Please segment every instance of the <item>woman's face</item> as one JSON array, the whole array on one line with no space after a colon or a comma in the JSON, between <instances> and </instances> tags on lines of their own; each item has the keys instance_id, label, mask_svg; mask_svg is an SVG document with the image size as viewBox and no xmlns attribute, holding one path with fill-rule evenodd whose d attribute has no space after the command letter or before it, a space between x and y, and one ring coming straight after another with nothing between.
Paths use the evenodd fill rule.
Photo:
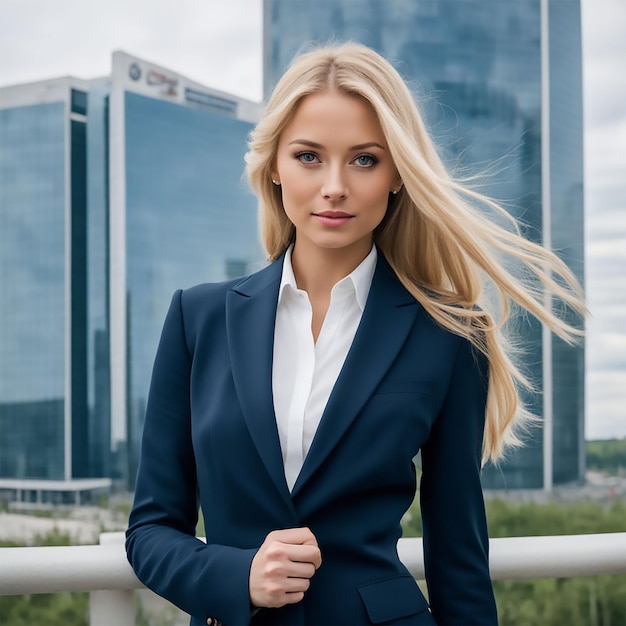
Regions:
<instances>
[{"instance_id":1,"label":"woman's face","mask_svg":"<svg viewBox=\"0 0 626 626\"><path fill-rule=\"evenodd\" d=\"M296 247L299 256L321 249L344 249L363 259L371 248L373 232L383 219L387 209L389 192L400 187L398 175L377 117L370 105L360 98L332 91L307 96L299 103L293 116L280 136L272 176L281 183L284 210L296 229Z\"/></svg>"}]
</instances>

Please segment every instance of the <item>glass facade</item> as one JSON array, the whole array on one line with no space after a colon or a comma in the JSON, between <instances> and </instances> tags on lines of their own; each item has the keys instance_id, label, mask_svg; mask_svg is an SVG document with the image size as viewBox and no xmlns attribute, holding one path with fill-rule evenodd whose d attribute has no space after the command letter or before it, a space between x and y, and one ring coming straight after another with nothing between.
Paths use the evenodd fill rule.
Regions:
<instances>
[{"instance_id":1,"label":"glass facade","mask_svg":"<svg viewBox=\"0 0 626 626\"><path fill-rule=\"evenodd\" d=\"M580 8L578 0L518 0L514 3L482 0L265 0L264 66L266 91L269 91L292 57L312 42L356 40L376 49L392 62L410 85L447 164L464 174L486 174L481 190L503 202L507 209L520 220L526 236L541 243L550 231L553 247L582 279L583 270L582 115ZM509 453L507 461L484 471L484 485L493 488L537 488L582 479L584 471L584 368L583 347L573 348L551 339L551 351L546 352L539 323L518 320L522 339L521 366L539 390L525 399L535 415L549 415L553 426L544 451L544 431L537 427L528 435L526 447ZM544 396L552 399L549 406L543 407ZM547 383L552 394L543 394Z\"/></svg>"},{"instance_id":2,"label":"glass facade","mask_svg":"<svg viewBox=\"0 0 626 626\"><path fill-rule=\"evenodd\" d=\"M98 194L97 175L102 163L103 141L88 147L97 127L88 127L89 93L62 80L45 82L45 89L59 100L31 105L42 98L38 86L15 90L22 105L0 109L0 478L69 480L107 475L99 443L108 427L107 418L89 419L94 411L93 389L98 375L94 362L94 344L89 342L91 318L98 315L97 299L104 300L106 268L100 263L97 282L93 267L94 253L101 253L106 247L106 226L94 222L93 211L104 212L94 200ZM106 411L106 389L99 401Z\"/></svg>"},{"instance_id":3,"label":"glass facade","mask_svg":"<svg viewBox=\"0 0 626 626\"><path fill-rule=\"evenodd\" d=\"M132 487L150 375L163 321L174 290L205 281L217 281L239 276L259 266L263 257L257 234L257 202L243 180L244 155L257 104L215 92L123 53L114 53L112 76L95 81L53 80L5 89L0 117L0 479L63 480L106 476ZM121 301L122 334L116 337L111 320ZM121 395L123 410L115 410L115 397ZM122 224L123 247L114 228Z\"/></svg>"},{"instance_id":4,"label":"glass facade","mask_svg":"<svg viewBox=\"0 0 626 626\"><path fill-rule=\"evenodd\" d=\"M554 248L584 285L584 219L582 118L581 27L579 2L574 0L562 0L549 3L548 23L549 27L550 125L550 198L551 240ZM582 479L585 471L584 440L584 346L569 346L558 338L552 338L553 367L553 474L555 484Z\"/></svg>"},{"instance_id":5,"label":"glass facade","mask_svg":"<svg viewBox=\"0 0 626 626\"><path fill-rule=\"evenodd\" d=\"M66 162L66 106L63 101L0 110L0 476L8 478L37 478L60 479L64 478L65 430L65 318L66 282L65 244Z\"/></svg>"},{"instance_id":6,"label":"glass facade","mask_svg":"<svg viewBox=\"0 0 626 626\"><path fill-rule=\"evenodd\" d=\"M127 350L128 401L127 434L130 453L129 478L134 477L146 399L154 357L164 318L174 290L202 282L223 280L245 274L250 264L257 264L262 258L257 229L257 202L242 179L247 138L253 124L201 106L187 106L126 91L124 95L126 254Z\"/></svg>"},{"instance_id":7,"label":"glass facade","mask_svg":"<svg viewBox=\"0 0 626 626\"><path fill-rule=\"evenodd\" d=\"M108 221L109 217L109 157L108 134L110 80L91 83L87 95L87 109L89 113L87 128L87 201L86 238L88 250L86 269L87 273L87 328L85 338L87 345L87 403L89 442L88 446L91 475L95 477L113 477L111 450L110 371L109 302L109 275L108 271L109 253Z\"/></svg>"}]
</instances>

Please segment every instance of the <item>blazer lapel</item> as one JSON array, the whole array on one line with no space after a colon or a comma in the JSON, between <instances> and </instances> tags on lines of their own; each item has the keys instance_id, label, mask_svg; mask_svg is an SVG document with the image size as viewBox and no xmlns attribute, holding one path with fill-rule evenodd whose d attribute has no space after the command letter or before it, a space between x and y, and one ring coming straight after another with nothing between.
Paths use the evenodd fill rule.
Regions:
<instances>
[{"instance_id":1,"label":"blazer lapel","mask_svg":"<svg viewBox=\"0 0 626 626\"><path fill-rule=\"evenodd\" d=\"M292 492L294 497L330 453L366 403L393 362L412 328L418 309L417 302L404 288L380 254L364 312L353 342L326 406L321 421Z\"/></svg>"},{"instance_id":2,"label":"blazer lapel","mask_svg":"<svg viewBox=\"0 0 626 626\"><path fill-rule=\"evenodd\" d=\"M239 283L226 296L226 326L230 358L235 386L246 424L260 456L267 470L281 494L291 507L291 501L285 478L280 445L273 404L272 383L273 341L277 301L282 269L282 258Z\"/></svg>"}]
</instances>

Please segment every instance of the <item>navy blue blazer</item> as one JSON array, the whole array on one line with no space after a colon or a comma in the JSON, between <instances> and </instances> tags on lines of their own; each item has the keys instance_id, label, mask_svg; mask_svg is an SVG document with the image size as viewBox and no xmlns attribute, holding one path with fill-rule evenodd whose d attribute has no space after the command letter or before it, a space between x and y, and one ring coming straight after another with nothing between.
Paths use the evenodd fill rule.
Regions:
<instances>
[{"instance_id":1,"label":"navy blue blazer","mask_svg":"<svg viewBox=\"0 0 626 626\"><path fill-rule=\"evenodd\" d=\"M286 484L272 398L273 331L283 259L246 278L219 284L205 284L175 293L165 322L155 362L146 414L133 510L130 517L126 546L129 560L142 583L192 615L191 624L204 624L210 615L226 624L421 624L496 624L497 616L488 567L488 538L480 480L481 453L487 386L487 361L464 340L439 326L407 292L380 254L362 319L292 493ZM250 613L248 581L251 561L270 530L308 526L319 541L323 561L301 603ZM397 555L396 545L401 533L400 520L414 498L417 483L413 457L422 449L421 503L425 560L430 606ZM203 508L207 545L194 537L199 505Z\"/></svg>"}]
</instances>

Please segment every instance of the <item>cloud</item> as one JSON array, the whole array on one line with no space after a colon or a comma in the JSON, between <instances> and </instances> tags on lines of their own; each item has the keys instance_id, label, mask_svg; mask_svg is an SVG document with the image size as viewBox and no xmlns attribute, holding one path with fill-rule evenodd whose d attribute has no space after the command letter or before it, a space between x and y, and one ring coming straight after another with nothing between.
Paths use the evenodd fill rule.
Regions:
<instances>
[{"instance_id":1,"label":"cloud","mask_svg":"<svg viewBox=\"0 0 626 626\"><path fill-rule=\"evenodd\" d=\"M614 95L626 93L626 74L623 67L623 61L626 57L626 39L623 35L624 24L626 24L626 4L621 0L582 0L582 31L584 50L584 72L585 92L584 96L586 123L590 127L611 125L625 116L623 98Z\"/></svg>"},{"instance_id":2,"label":"cloud","mask_svg":"<svg viewBox=\"0 0 626 626\"><path fill-rule=\"evenodd\" d=\"M615 437L619 438L626 437L626 405L623 401L623 391L626 387L626 371L601 370L589 373L587 377L586 392L587 419L585 431L587 439L602 439Z\"/></svg>"},{"instance_id":3,"label":"cloud","mask_svg":"<svg viewBox=\"0 0 626 626\"><path fill-rule=\"evenodd\" d=\"M594 375L601 371L623 371L626 375L626 331L620 332L615 329L606 329L599 335L594 343L587 348L587 355L588 363Z\"/></svg>"},{"instance_id":4,"label":"cloud","mask_svg":"<svg viewBox=\"0 0 626 626\"><path fill-rule=\"evenodd\" d=\"M586 287L589 307L592 315L587 324L586 359L586 435L588 439L626 436L626 151L626 109L623 95L626 91L626 73L623 68L626 51L626 40L623 36L623 27L626 22L626 4L621 0L582 0L582 20L584 72L586 247Z\"/></svg>"},{"instance_id":5,"label":"cloud","mask_svg":"<svg viewBox=\"0 0 626 626\"><path fill-rule=\"evenodd\" d=\"M594 195L595 204L593 207L587 204L586 236L589 243L587 250L588 256L603 256L602 249L595 244L599 241L614 240L623 241L626 237L626 206L619 206L613 203L615 194L605 189ZM618 202L626 204L626 198L620 198ZM626 254L625 250L622 255Z\"/></svg>"},{"instance_id":6,"label":"cloud","mask_svg":"<svg viewBox=\"0 0 626 626\"><path fill-rule=\"evenodd\" d=\"M238 0L234 2L199 2L195 0L179 0L175 3L168 0L110 0L106 2L80 2L73 0L57 0L50 2L3 0L0 6L0 83L6 85L66 75L88 78L109 74L111 51L122 50L178 72L206 85L259 101L262 91L262 65L261 42L262 0ZM34 10L38 18L33 19Z\"/></svg>"},{"instance_id":7,"label":"cloud","mask_svg":"<svg viewBox=\"0 0 626 626\"><path fill-rule=\"evenodd\" d=\"M621 97L622 117L603 125L594 125L589 120L585 135L585 170L587 187L589 192L598 193L606 193L623 191L625 185L624 176L626 169L626 107ZM624 208L624 197L622 194L621 199L622 208ZM621 100L617 96L614 100ZM626 93L626 84L623 91Z\"/></svg>"}]
</instances>

